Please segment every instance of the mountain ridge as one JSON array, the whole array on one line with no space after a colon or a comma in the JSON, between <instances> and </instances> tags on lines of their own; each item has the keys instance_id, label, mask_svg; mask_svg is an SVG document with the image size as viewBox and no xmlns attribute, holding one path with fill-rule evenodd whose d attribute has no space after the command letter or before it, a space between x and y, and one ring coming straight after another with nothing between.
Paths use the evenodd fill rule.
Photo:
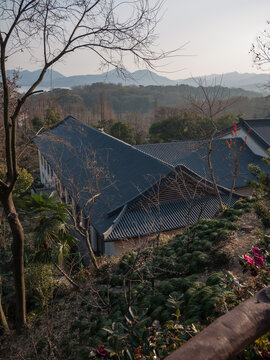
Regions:
<instances>
[{"instance_id":1,"label":"mountain ridge","mask_svg":"<svg viewBox=\"0 0 270 360\"><path fill-rule=\"evenodd\" d=\"M223 87L236 88L241 88L250 91L255 91L259 93L269 93L268 87L269 87L270 74L243 73L233 72L223 74L213 74L200 77L190 77L185 79L173 80L155 73L149 70L139 70L132 72L122 69L118 70L114 69L113 70L99 74L80 75L66 76L55 70L51 70L47 72L39 88L64 87L70 88L76 86L82 86L89 85L100 82L104 83L121 84L125 86L164 86L187 85L196 87L202 79L204 85L209 86L222 85ZM22 87L26 87L32 84L38 77L41 70L36 70L32 72L28 70L19 71L19 76L18 85ZM12 77L13 70L8 70L7 72L9 77Z\"/></svg>"}]
</instances>

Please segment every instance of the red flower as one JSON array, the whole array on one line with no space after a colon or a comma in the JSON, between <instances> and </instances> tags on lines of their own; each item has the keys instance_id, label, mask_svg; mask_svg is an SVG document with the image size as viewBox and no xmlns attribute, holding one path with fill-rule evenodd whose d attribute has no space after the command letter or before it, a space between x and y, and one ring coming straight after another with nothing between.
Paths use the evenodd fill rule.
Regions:
<instances>
[{"instance_id":1,"label":"red flower","mask_svg":"<svg viewBox=\"0 0 270 360\"><path fill-rule=\"evenodd\" d=\"M253 259L247 255L244 255L244 260L249 264L247 265L252 265L253 263Z\"/></svg>"},{"instance_id":2,"label":"red flower","mask_svg":"<svg viewBox=\"0 0 270 360\"><path fill-rule=\"evenodd\" d=\"M251 250L254 255L260 255L261 250L257 247L252 247L252 249Z\"/></svg>"},{"instance_id":3,"label":"red flower","mask_svg":"<svg viewBox=\"0 0 270 360\"><path fill-rule=\"evenodd\" d=\"M97 355L100 355L102 357L106 357L109 353L106 349L105 351L105 346L103 345L98 345L98 348L96 350Z\"/></svg>"},{"instance_id":4,"label":"red flower","mask_svg":"<svg viewBox=\"0 0 270 360\"><path fill-rule=\"evenodd\" d=\"M261 255L255 255L254 257L254 261L256 265L260 267L264 265L264 263L263 256Z\"/></svg>"},{"instance_id":5,"label":"red flower","mask_svg":"<svg viewBox=\"0 0 270 360\"><path fill-rule=\"evenodd\" d=\"M245 143L246 145L247 140L247 136L245 136L244 144Z\"/></svg>"},{"instance_id":6,"label":"red flower","mask_svg":"<svg viewBox=\"0 0 270 360\"><path fill-rule=\"evenodd\" d=\"M234 123L234 132L236 135L237 131L237 125L238 124Z\"/></svg>"}]
</instances>

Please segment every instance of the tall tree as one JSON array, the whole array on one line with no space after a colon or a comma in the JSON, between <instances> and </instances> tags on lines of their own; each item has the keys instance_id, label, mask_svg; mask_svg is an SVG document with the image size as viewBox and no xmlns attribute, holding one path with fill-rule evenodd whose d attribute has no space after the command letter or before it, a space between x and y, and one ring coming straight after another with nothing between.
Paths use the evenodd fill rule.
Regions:
<instances>
[{"instance_id":1,"label":"tall tree","mask_svg":"<svg viewBox=\"0 0 270 360\"><path fill-rule=\"evenodd\" d=\"M122 122L116 122L116 123L112 125L109 131L110 134L117 138L130 144L134 144L134 129L130 126L129 125Z\"/></svg>"},{"instance_id":2,"label":"tall tree","mask_svg":"<svg viewBox=\"0 0 270 360\"><path fill-rule=\"evenodd\" d=\"M17 310L17 329L22 328L26 323L26 312L24 274L24 232L14 205L12 194L18 175L17 167L16 136L17 123L22 108L26 101L32 94L37 93L36 89L43 79L46 72L51 66L71 53L81 49L85 49L98 55L103 63L115 66L121 70L124 66L123 62L125 53L131 53L137 63L142 61L153 68L153 61L164 58L168 53L153 51L154 30L158 21L158 14L163 1L157 0L154 5L150 5L148 0L136 0L129 2L117 0L2 0L0 6L0 63L3 97L1 108L5 135L5 159L7 171L6 176L0 180L0 199L10 226L13 237L12 251L13 255ZM41 69L37 77L22 96L18 97L14 107L11 106L12 96L9 79L6 67L11 58L22 52L29 53L38 58ZM41 49L40 52L33 49Z\"/></svg>"},{"instance_id":3,"label":"tall tree","mask_svg":"<svg viewBox=\"0 0 270 360\"><path fill-rule=\"evenodd\" d=\"M222 78L218 85L214 79L213 85L215 86L209 87L206 86L206 79L200 79L196 81L201 93L201 98L189 98L189 105L194 112L203 117L209 119L210 125L209 132L207 138L207 162L209 170L210 176L211 181L218 201L220 212L224 207L219 190L214 170L212 163L212 153L213 151L212 144L218 130L216 119L218 115L222 114L222 113L226 107L229 107L231 103L228 98L225 102L224 100L223 89L221 86Z\"/></svg>"}]
</instances>

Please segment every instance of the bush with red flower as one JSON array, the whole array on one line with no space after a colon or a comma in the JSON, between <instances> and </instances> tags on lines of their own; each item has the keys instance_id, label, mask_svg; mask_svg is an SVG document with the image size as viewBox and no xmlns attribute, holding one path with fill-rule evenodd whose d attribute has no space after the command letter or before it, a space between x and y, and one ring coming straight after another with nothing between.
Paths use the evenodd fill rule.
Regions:
<instances>
[{"instance_id":1,"label":"bush with red flower","mask_svg":"<svg viewBox=\"0 0 270 360\"><path fill-rule=\"evenodd\" d=\"M248 254L243 255L240 259L240 263L242 267L244 272L250 271L251 275L254 276L258 275L258 271L260 271L263 267L264 269L266 264L265 262L263 254L263 250L255 246L251 248L251 249L248 253Z\"/></svg>"},{"instance_id":2,"label":"bush with red flower","mask_svg":"<svg viewBox=\"0 0 270 360\"><path fill-rule=\"evenodd\" d=\"M110 354L109 353L105 348L105 346L100 344L96 350L96 354L100 356L101 357L106 357Z\"/></svg>"}]
</instances>

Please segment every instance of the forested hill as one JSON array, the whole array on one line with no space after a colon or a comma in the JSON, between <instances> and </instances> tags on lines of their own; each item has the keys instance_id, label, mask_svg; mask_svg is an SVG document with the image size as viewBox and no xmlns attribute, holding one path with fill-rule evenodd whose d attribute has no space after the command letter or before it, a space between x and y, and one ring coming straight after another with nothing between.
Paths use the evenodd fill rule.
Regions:
<instances>
[{"instance_id":1,"label":"forested hill","mask_svg":"<svg viewBox=\"0 0 270 360\"><path fill-rule=\"evenodd\" d=\"M165 86L125 86L112 84L98 83L87 86L78 86L71 89L55 89L49 94L62 106L68 104L80 104L89 109L103 101L113 109L114 113L119 114L128 112L145 113L151 111L155 108L163 106L179 106L186 104L189 98L200 98L202 94L200 89L187 85ZM225 99L238 97L253 99L259 97L259 93L237 89L221 88L218 92L221 99ZM216 92L217 88L213 87L208 89L209 94ZM44 96L46 97L48 94L39 95L39 99ZM37 100L37 96L33 101Z\"/></svg>"},{"instance_id":2,"label":"forested hill","mask_svg":"<svg viewBox=\"0 0 270 360\"><path fill-rule=\"evenodd\" d=\"M201 98L202 94L201 89L187 85L165 86L148 86L144 87L115 85L111 84L98 83L90 86L78 87L73 87L73 92L80 96L83 100L86 106L92 107L97 100L101 92L104 92L107 102L112 104L113 110L117 113L128 112L139 112L143 113L153 109L154 105L159 106L168 106L181 104L187 101L189 97ZM251 98L260 97L259 93L237 89L222 88L219 93L221 99L225 99L233 97L246 97ZM216 87L208 87L210 94L216 91Z\"/></svg>"}]
</instances>

